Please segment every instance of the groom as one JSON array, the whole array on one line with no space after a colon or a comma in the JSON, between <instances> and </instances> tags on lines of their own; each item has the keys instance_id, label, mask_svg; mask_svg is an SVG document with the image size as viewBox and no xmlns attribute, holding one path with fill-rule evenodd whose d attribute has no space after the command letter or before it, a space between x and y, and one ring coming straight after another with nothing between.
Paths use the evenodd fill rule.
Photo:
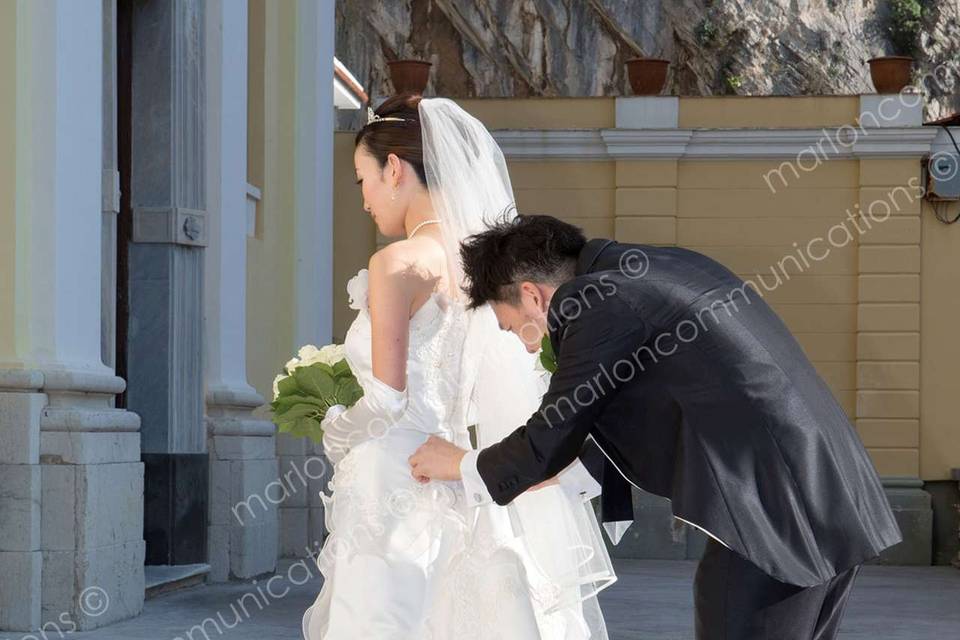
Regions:
<instances>
[{"instance_id":1,"label":"groom","mask_svg":"<svg viewBox=\"0 0 960 640\"><path fill-rule=\"evenodd\" d=\"M837 636L843 611L860 565L902 539L872 463L844 412L784 324L757 292L717 262L689 250L585 239L580 229L548 216L522 216L467 239L461 250L472 306L491 303L502 329L515 332L532 352L548 332L559 364L539 410L504 440L478 452L467 452L434 436L410 458L413 475L420 479L462 480L474 505L491 500L504 506L529 488L555 475L576 459L589 435L620 474L637 487L672 500L673 514L710 536L694 582L697 639L829 640Z\"/></svg>"}]
</instances>

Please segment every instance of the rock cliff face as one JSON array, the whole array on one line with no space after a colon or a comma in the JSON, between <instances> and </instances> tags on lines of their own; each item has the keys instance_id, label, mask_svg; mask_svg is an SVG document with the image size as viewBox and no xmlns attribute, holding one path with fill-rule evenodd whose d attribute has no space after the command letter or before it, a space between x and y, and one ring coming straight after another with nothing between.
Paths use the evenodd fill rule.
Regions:
<instances>
[{"instance_id":1,"label":"rock cliff face","mask_svg":"<svg viewBox=\"0 0 960 640\"><path fill-rule=\"evenodd\" d=\"M667 58L672 62L666 93L677 95L772 95L872 93L866 59L895 52L889 27L905 25L900 8L923 10L914 56L928 97L926 118L935 120L960 109L960 0L337 0L337 55L374 96L392 92L385 61L398 58L422 58L434 63L428 94L454 97L569 96L629 95L624 60L639 54Z\"/></svg>"}]
</instances>

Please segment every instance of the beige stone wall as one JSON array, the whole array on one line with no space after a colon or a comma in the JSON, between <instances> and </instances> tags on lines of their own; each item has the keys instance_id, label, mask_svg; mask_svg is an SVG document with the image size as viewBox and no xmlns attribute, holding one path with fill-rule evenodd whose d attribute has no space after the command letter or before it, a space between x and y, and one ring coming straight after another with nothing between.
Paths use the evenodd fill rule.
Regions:
<instances>
[{"instance_id":1,"label":"beige stone wall","mask_svg":"<svg viewBox=\"0 0 960 640\"><path fill-rule=\"evenodd\" d=\"M248 180L263 193L258 207L255 235L247 240L247 380L266 398L272 398L272 380L293 353L293 323L295 299L293 244L295 227L294 204L294 93L296 13L295 3L276 3L263 0L251 0L250 5L249 54L248 123ZM269 418L269 408L264 405L257 414Z\"/></svg>"},{"instance_id":2,"label":"beige stone wall","mask_svg":"<svg viewBox=\"0 0 960 640\"><path fill-rule=\"evenodd\" d=\"M927 480L948 478L951 467L960 467L960 395L955 388L960 375L960 339L953 334L960 312L960 288L955 284L960 260L960 224L950 228L936 221L924 203L901 196L911 179L920 178L920 158L832 160L773 191L763 177L788 159L512 160L508 163L520 212L547 213L582 226L589 236L643 243L684 246L714 257L742 277L763 285L763 294L792 331L855 424L882 475L921 477ZM682 98L679 107L679 128L824 128L856 124L860 99L850 96L815 98ZM464 100L459 102L493 129L613 127L613 100L539 99L535 100ZM337 291L342 291L348 273L365 260L358 254L379 244L361 214L357 187L339 175L352 171L352 134L341 133L337 143ZM799 251L812 239L832 232L837 241L824 260L803 262ZM893 203L889 219L869 226L863 214L876 200ZM337 331L342 335L351 317L343 304L337 315ZM844 243L839 225L849 230L854 237Z\"/></svg>"},{"instance_id":3,"label":"beige stone wall","mask_svg":"<svg viewBox=\"0 0 960 640\"><path fill-rule=\"evenodd\" d=\"M920 201L903 201L890 218L864 235L858 251L858 284L857 385L858 427L878 466L889 475L920 476L919 426L920 294ZM899 186L908 184L909 178L919 178L920 166L917 159L894 160L861 160L859 176L860 209L865 212L882 205Z\"/></svg>"},{"instance_id":4,"label":"beige stone wall","mask_svg":"<svg viewBox=\"0 0 960 640\"><path fill-rule=\"evenodd\" d=\"M353 160L355 134L351 132L336 132L334 143L335 164L334 169L334 278L333 285L334 307L333 337L335 342L343 342L346 332L356 313L347 306L346 282L360 269L367 267L369 258L376 250L378 245L376 228L372 220L362 207L360 188L357 184Z\"/></svg>"},{"instance_id":5,"label":"beige stone wall","mask_svg":"<svg viewBox=\"0 0 960 640\"><path fill-rule=\"evenodd\" d=\"M960 336L958 332L960 313L960 223L949 226L943 224L936 219L928 203L924 203L920 218L920 303L920 476L925 479L946 479L951 469L960 467L960 356ZM952 205L947 212L951 219L960 213L960 207Z\"/></svg>"},{"instance_id":6,"label":"beige stone wall","mask_svg":"<svg viewBox=\"0 0 960 640\"><path fill-rule=\"evenodd\" d=\"M680 102L678 127L685 128L806 128L835 127L856 122L859 112L858 96L722 96L684 97Z\"/></svg>"}]
</instances>

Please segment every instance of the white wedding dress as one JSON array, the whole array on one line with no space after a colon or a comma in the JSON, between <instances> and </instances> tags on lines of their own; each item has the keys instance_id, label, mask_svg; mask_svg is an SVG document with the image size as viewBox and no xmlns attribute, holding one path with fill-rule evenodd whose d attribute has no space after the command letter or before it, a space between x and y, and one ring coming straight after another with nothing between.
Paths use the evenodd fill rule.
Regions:
<instances>
[{"instance_id":1,"label":"white wedding dress","mask_svg":"<svg viewBox=\"0 0 960 640\"><path fill-rule=\"evenodd\" d=\"M322 494L328 536L316 560L325 580L318 597L302 618L305 640L587 640L606 640L606 632L595 594L615 579L588 500L556 485L521 495L514 503L528 501L522 511L490 504L479 507L467 506L461 482L416 482L412 477L407 459L432 433L469 449L468 424L473 424L478 398L472 397L466 408L461 401L465 369L475 365L461 357L469 336L464 314L472 313L437 292L411 317L407 367L407 400L403 413L376 436L350 449L335 465L329 495ZM345 338L346 358L367 393L383 383L373 378L371 360L371 324L367 306L366 269L350 282L351 306L359 311Z\"/></svg>"}]
</instances>

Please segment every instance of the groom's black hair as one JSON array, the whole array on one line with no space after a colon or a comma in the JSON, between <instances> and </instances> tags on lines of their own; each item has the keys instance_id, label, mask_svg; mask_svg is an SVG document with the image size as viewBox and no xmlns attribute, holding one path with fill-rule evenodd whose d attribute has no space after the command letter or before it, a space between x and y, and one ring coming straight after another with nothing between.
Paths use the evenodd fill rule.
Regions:
<instances>
[{"instance_id":1,"label":"groom's black hair","mask_svg":"<svg viewBox=\"0 0 960 640\"><path fill-rule=\"evenodd\" d=\"M488 302L503 302L515 304L520 300L519 283L526 281L557 286L573 277L577 259L586 242L586 238L580 228L547 215L522 215L509 220L503 219L485 231L467 238L461 245L460 251L467 284L464 288L470 299L470 308L476 308Z\"/></svg>"}]
</instances>

